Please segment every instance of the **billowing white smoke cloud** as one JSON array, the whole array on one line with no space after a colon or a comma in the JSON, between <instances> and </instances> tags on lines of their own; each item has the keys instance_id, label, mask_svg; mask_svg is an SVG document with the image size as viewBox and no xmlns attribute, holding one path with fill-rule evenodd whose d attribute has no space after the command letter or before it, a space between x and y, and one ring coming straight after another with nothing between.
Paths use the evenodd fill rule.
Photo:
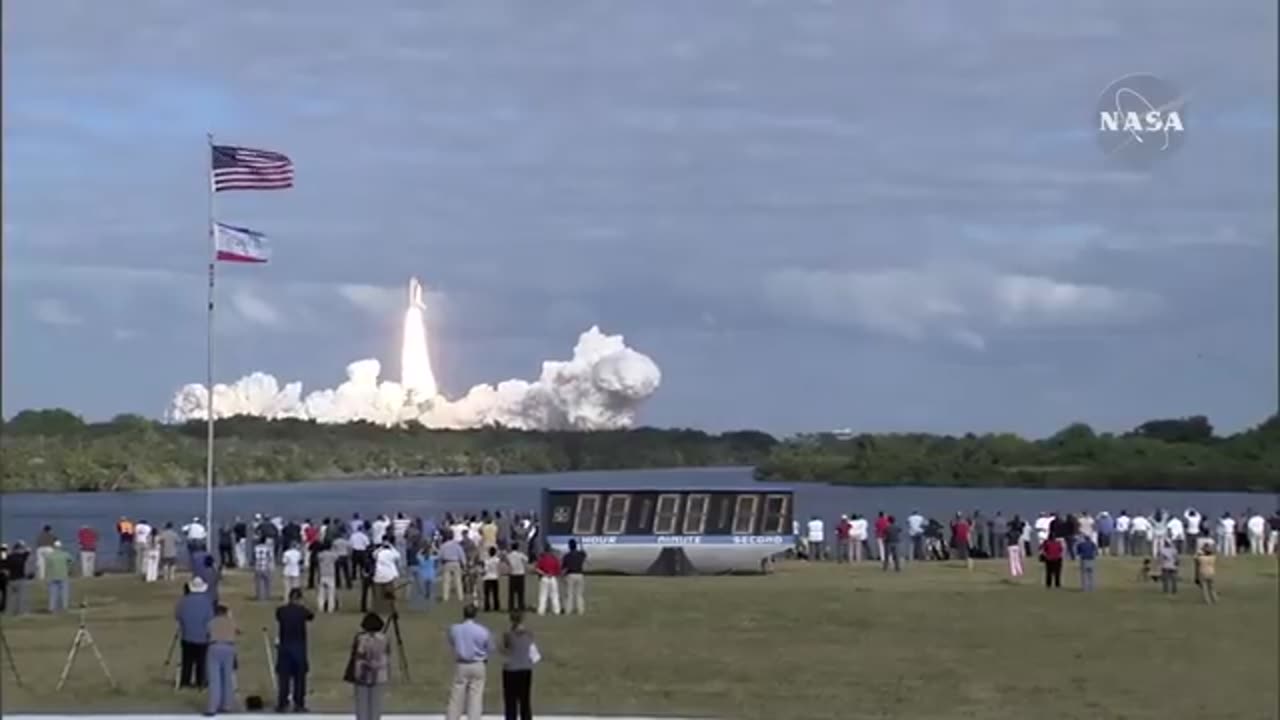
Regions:
<instances>
[{"instance_id":1,"label":"billowing white smoke cloud","mask_svg":"<svg viewBox=\"0 0 1280 720\"><path fill-rule=\"evenodd\" d=\"M389 426L414 421L436 428L470 428L494 423L517 429L568 429L589 430L631 427L640 404L655 392L661 380L660 370L649 357L626 346L621 335L604 335L595 325L580 336L570 361L544 361L540 378L535 381L508 380L495 385L477 385L456 401L440 395L426 398L391 381L378 381L382 366L375 358L356 361L347 366L347 380L335 389L317 390L303 397L301 382L291 382L282 387L272 375L256 372L229 385L214 384L214 413L219 418L245 414L275 419L294 418L336 423L364 420ZM208 394L203 384L188 384L175 394L166 418L175 422L207 418Z\"/></svg>"}]
</instances>

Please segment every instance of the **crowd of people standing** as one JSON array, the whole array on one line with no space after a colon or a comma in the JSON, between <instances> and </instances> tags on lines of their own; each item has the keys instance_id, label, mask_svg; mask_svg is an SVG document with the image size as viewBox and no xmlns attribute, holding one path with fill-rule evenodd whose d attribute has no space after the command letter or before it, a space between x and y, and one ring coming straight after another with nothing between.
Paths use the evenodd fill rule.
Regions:
<instances>
[{"instance_id":1,"label":"crowd of people standing","mask_svg":"<svg viewBox=\"0 0 1280 720\"><path fill-rule=\"evenodd\" d=\"M1175 595L1180 555L1194 556L1196 585L1201 586L1206 603L1217 602L1214 584L1216 556L1280 554L1280 508L1269 517L1250 509L1238 516L1227 513L1212 521L1192 507L1179 514L1160 509L1147 516L1122 510L1113 517L1109 512L1069 514L1042 512L1030 523L1017 514L1007 518L1001 511L987 517L980 511L957 513L947 526L916 511L907 516L904 529L896 518L881 511L873 521L855 513L841 515L829 546L824 519L813 515L803 528L795 521L796 554L804 559L855 563L867 559L879 560L884 570L901 571L901 556L914 561L962 560L972 570L974 558L1007 558L1010 577L1022 577L1027 557L1037 557L1044 568L1044 582L1048 588L1060 588L1064 561L1079 562L1081 589L1094 590L1096 562L1099 556L1144 557L1152 578L1160 581L1164 592Z\"/></svg>"}]
</instances>

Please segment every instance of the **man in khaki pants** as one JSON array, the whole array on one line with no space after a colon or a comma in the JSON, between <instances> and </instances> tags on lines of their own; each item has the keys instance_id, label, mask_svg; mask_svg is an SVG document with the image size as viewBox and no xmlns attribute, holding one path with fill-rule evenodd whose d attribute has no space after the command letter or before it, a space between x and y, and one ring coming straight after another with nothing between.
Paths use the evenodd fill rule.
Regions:
<instances>
[{"instance_id":1,"label":"man in khaki pants","mask_svg":"<svg viewBox=\"0 0 1280 720\"><path fill-rule=\"evenodd\" d=\"M486 678L486 663L492 648L491 632L475 621L477 610L475 605L469 603L464 606L462 622L452 625L448 631L448 641L455 659L455 668L450 691L446 715L447 720L460 720L464 714L468 720L481 720L483 713L483 697Z\"/></svg>"},{"instance_id":2,"label":"man in khaki pants","mask_svg":"<svg viewBox=\"0 0 1280 720\"><path fill-rule=\"evenodd\" d=\"M443 581L442 602L446 602L450 599L451 589L455 590L460 601L464 600L462 580L462 569L466 562L466 554L459 540L455 538L444 543L440 548L439 557L442 564L442 577Z\"/></svg>"}]
</instances>

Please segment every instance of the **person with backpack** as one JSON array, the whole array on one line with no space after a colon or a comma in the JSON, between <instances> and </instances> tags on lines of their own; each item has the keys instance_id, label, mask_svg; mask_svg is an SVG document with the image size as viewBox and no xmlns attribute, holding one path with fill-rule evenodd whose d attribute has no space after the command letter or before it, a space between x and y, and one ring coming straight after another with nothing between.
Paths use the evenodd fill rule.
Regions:
<instances>
[{"instance_id":1,"label":"person with backpack","mask_svg":"<svg viewBox=\"0 0 1280 720\"><path fill-rule=\"evenodd\" d=\"M377 614L367 613L362 619L360 632L353 639L350 657L343 679L354 686L354 700L356 720L377 720L381 717L386 685L389 679L390 651L390 641L384 632L385 624Z\"/></svg>"}]
</instances>

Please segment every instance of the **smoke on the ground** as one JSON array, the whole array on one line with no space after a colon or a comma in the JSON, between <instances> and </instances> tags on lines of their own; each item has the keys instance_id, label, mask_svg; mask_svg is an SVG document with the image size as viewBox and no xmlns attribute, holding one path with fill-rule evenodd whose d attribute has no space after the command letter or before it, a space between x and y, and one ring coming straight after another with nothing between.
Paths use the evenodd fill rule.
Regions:
<instances>
[{"instance_id":1,"label":"smoke on the ground","mask_svg":"<svg viewBox=\"0 0 1280 720\"><path fill-rule=\"evenodd\" d=\"M217 418L245 415L276 419L293 418L338 423L362 420L387 425L415 422L438 428L466 428L497 424L512 428L538 430L567 429L592 430L631 427L641 404L654 393L661 381L660 370L651 358L626 346L621 335L606 335L594 326L581 335L569 361L544 361L540 378L530 381L515 379L475 386L455 401L438 394L428 398L393 381L380 380L381 364L375 359L360 360L347 365L347 380L333 389L316 390L304 396L301 382L280 383L274 376L257 371L228 385L214 385L214 413ZM176 393L166 417L172 422L207 418L208 394L203 384L188 384Z\"/></svg>"}]
</instances>

